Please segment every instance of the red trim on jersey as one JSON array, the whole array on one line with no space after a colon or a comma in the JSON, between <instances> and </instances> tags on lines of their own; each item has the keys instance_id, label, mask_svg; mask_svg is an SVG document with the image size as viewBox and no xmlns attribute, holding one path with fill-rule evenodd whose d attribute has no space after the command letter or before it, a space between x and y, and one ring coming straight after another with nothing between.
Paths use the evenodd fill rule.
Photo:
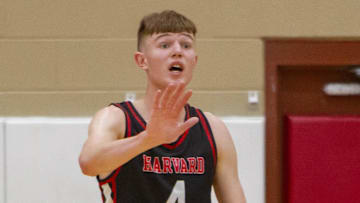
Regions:
<instances>
[{"instance_id":1,"label":"red trim on jersey","mask_svg":"<svg viewBox=\"0 0 360 203\"><path fill-rule=\"evenodd\" d=\"M127 129L127 133L126 137L131 137L131 120L128 114L129 113L124 113L126 114L127 123L127 127L126 131Z\"/></svg>"},{"instance_id":2,"label":"red trim on jersey","mask_svg":"<svg viewBox=\"0 0 360 203\"><path fill-rule=\"evenodd\" d=\"M105 202L105 198L103 192L103 190L100 183L98 184L101 192L102 202Z\"/></svg>"},{"instance_id":3,"label":"red trim on jersey","mask_svg":"<svg viewBox=\"0 0 360 203\"><path fill-rule=\"evenodd\" d=\"M116 182L115 177L112 182L112 186L113 200L114 203L117 203L117 197L116 186Z\"/></svg>"},{"instance_id":4,"label":"red trim on jersey","mask_svg":"<svg viewBox=\"0 0 360 203\"><path fill-rule=\"evenodd\" d=\"M145 131L146 128L146 124L143 121L138 115L133 107L130 102L125 102L126 104L129 108L131 112L131 113L142 127ZM184 133L180 138L174 145L169 144L165 144L161 145L168 149L172 150L179 146L185 139L189 132L189 129L184 132ZM186 120L189 119L190 115L189 114L188 105L186 105L185 108L187 109L186 112Z\"/></svg>"},{"instance_id":5,"label":"red trim on jersey","mask_svg":"<svg viewBox=\"0 0 360 203\"><path fill-rule=\"evenodd\" d=\"M127 125L126 129L127 133L125 136L126 137L130 137L131 135L131 120L128 114L128 113L124 107L117 103L113 105L118 106L116 107L120 108L120 110L121 108L124 113L126 117L126 127Z\"/></svg>"},{"instance_id":6,"label":"red trim on jersey","mask_svg":"<svg viewBox=\"0 0 360 203\"><path fill-rule=\"evenodd\" d=\"M119 173L121 168L122 167L120 167L116 169L115 173L112 174L111 177L104 178L106 179L104 180L99 180L99 182L100 186L107 183L115 181L115 179Z\"/></svg>"},{"instance_id":7,"label":"red trim on jersey","mask_svg":"<svg viewBox=\"0 0 360 203\"><path fill-rule=\"evenodd\" d=\"M161 145L163 146L171 150L172 150L179 146L185 139L189 132L189 128L181 137L176 144L173 145L169 144L165 144Z\"/></svg>"},{"instance_id":8,"label":"red trim on jersey","mask_svg":"<svg viewBox=\"0 0 360 203\"><path fill-rule=\"evenodd\" d=\"M211 137L211 134L209 130L209 127L206 122L205 119L202 114L199 110L200 109L196 109L197 114L199 115L200 121L204 129L208 139L211 147L212 149L214 161L214 166L216 166L216 160L217 162L215 147L213 141Z\"/></svg>"},{"instance_id":9,"label":"red trim on jersey","mask_svg":"<svg viewBox=\"0 0 360 203\"><path fill-rule=\"evenodd\" d=\"M187 129L184 133L180 138L177 143L173 145L169 144L163 144L162 146L166 147L168 149L172 150L179 146L182 142L183 144L183 142L188 134L190 129ZM188 120L190 116L189 113L190 109L189 111L188 107L189 109L188 105L185 106L186 110L186 120Z\"/></svg>"},{"instance_id":10,"label":"red trim on jersey","mask_svg":"<svg viewBox=\"0 0 360 203\"><path fill-rule=\"evenodd\" d=\"M126 102L126 103L130 110L132 114L141 126L142 126L145 131L146 127L145 123L143 123L143 121L139 118L134 109L130 103L131 102Z\"/></svg>"},{"instance_id":11,"label":"red trim on jersey","mask_svg":"<svg viewBox=\"0 0 360 203\"><path fill-rule=\"evenodd\" d=\"M116 184L116 178L118 175L121 169L121 166L114 171L109 177L105 178L105 180L100 180L99 178L99 186L102 194L103 203L105 200L105 199L102 188L101 186L108 183L111 183L111 188L113 196L113 201L114 203L117 201ZM126 109L118 103L114 103L115 106L121 109L124 113L126 117L126 133L125 137L130 137L131 135L131 120Z\"/></svg>"},{"instance_id":12,"label":"red trim on jersey","mask_svg":"<svg viewBox=\"0 0 360 203\"><path fill-rule=\"evenodd\" d=\"M121 167L120 167L116 169L115 173L112 174L111 177L109 177L104 180L103 181L99 180L99 185L101 189L101 186L105 184L110 183L112 184L111 191L112 189L113 198L113 202L115 203L117 198L116 187L116 178L118 175L120 171ZM102 192L102 197L103 195L103 190L101 190ZM103 200L104 202L104 198L103 196Z\"/></svg>"}]
</instances>

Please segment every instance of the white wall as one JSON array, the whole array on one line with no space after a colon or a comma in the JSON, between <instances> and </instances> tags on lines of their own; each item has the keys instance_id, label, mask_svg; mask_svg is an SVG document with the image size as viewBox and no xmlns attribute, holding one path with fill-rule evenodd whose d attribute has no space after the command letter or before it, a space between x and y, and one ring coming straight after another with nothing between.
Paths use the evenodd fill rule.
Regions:
<instances>
[{"instance_id":1,"label":"white wall","mask_svg":"<svg viewBox=\"0 0 360 203\"><path fill-rule=\"evenodd\" d=\"M87 126L90 119L6 119L6 141L6 197L7 203L16 203L20 202L33 203L45 202L54 203L85 203L100 202L101 198L95 179L82 175L77 160L82 145L87 136Z\"/></svg>"},{"instance_id":2,"label":"white wall","mask_svg":"<svg viewBox=\"0 0 360 203\"><path fill-rule=\"evenodd\" d=\"M224 119L225 122L229 129L234 141L236 147L238 159L238 168L240 180L244 188L244 191L247 198L247 202L252 203L265 203L265 147L264 124L264 118L234 118L232 119Z\"/></svg>"},{"instance_id":3,"label":"white wall","mask_svg":"<svg viewBox=\"0 0 360 203\"><path fill-rule=\"evenodd\" d=\"M265 203L265 148L264 125L264 121L263 117L224 117L222 119L227 126L232 136L236 148L237 154L239 177L245 193L246 198L248 203ZM217 202L213 191L213 202Z\"/></svg>"},{"instance_id":4,"label":"white wall","mask_svg":"<svg viewBox=\"0 0 360 203\"><path fill-rule=\"evenodd\" d=\"M97 183L95 179L82 175L77 160L80 151L83 143L87 136L87 128L90 118L0 118L0 199L1 203L6 197L5 203L15 203L19 202L36 203L42 202L61 203L84 203L82 202L90 203L101 202L100 194ZM232 118L223 118L231 133L237 150L238 158L238 166L239 174L248 202L255 203L264 203L264 187L265 183L264 174L264 119L261 117L252 118L238 117Z\"/></svg>"},{"instance_id":5,"label":"white wall","mask_svg":"<svg viewBox=\"0 0 360 203\"><path fill-rule=\"evenodd\" d=\"M4 136L4 128L5 124L3 119L1 117L0 120L0 202L5 202L5 198L4 194L5 190L4 186L5 180L5 170L4 172L5 164L4 159L5 153L4 155L5 150L5 146L4 141L5 137Z\"/></svg>"}]
</instances>

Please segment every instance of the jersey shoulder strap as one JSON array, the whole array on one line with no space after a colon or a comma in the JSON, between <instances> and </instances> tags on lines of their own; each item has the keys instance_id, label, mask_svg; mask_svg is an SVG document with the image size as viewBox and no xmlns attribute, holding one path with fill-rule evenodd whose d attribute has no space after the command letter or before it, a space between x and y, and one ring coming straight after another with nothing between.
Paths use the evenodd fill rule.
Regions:
<instances>
[{"instance_id":1,"label":"jersey shoulder strap","mask_svg":"<svg viewBox=\"0 0 360 203\"><path fill-rule=\"evenodd\" d=\"M132 128L132 122L130 117L129 110L127 107L126 102L123 102L119 103L113 103L109 104L115 106L119 108L124 112L125 116L125 127L126 125L125 132L125 138L128 137L130 137L132 134L131 130Z\"/></svg>"},{"instance_id":2,"label":"jersey shoulder strap","mask_svg":"<svg viewBox=\"0 0 360 203\"><path fill-rule=\"evenodd\" d=\"M210 146L212 150L212 153L214 162L214 166L216 166L217 160L217 150L214 135L213 135L211 127L208 120L203 112L199 109L195 108L196 113L198 118L199 118L199 122L202 128L206 135L209 142Z\"/></svg>"}]
</instances>

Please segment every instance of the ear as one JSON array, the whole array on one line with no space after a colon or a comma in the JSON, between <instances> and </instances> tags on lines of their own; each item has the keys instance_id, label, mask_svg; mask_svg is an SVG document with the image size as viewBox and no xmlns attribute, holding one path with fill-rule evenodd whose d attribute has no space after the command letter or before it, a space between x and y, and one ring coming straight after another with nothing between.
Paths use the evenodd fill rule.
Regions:
<instances>
[{"instance_id":1,"label":"ear","mask_svg":"<svg viewBox=\"0 0 360 203\"><path fill-rule=\"evenodd\" d=\"M144 70L148 69L147 68L147 63L146 59L144 55L144 53L138 51L136 52L135 52L134 56L135 62L137 65L139 67Z\"/></svg>"},{"instance_id":2,"label":"ear","mask_svg":"<svg viewBox=\"0 0 360 203\"><path fill-rule=\"evenodd\" d=\"M198 55L196 55L194 61L195 66L193 67L196 67L198 60Z\"/></svg>"}]
</instances>

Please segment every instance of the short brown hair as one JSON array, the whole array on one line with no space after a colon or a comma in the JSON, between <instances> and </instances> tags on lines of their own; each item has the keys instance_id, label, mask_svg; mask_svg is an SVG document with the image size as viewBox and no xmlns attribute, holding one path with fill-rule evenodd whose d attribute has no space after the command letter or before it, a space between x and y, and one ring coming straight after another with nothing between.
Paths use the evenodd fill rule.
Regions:
<instances>
[{"instance_id":1,"label":"short brown hair","mask_svg":"<svg viewBox=\"0 0 360 203\"><path fill-rule=\"evenodd\" d=\"M141 22L138 30L137 41L137 48L140 52L140 47L143 39L145 36L154 34L155 33L161 33L170 32L174 33L187 32L193 34L195 37L197 30L195 24L190 20L184 16L172 10L166 10L159 13L153 13L144 17Z\"/></svg>"}]
</instances>

